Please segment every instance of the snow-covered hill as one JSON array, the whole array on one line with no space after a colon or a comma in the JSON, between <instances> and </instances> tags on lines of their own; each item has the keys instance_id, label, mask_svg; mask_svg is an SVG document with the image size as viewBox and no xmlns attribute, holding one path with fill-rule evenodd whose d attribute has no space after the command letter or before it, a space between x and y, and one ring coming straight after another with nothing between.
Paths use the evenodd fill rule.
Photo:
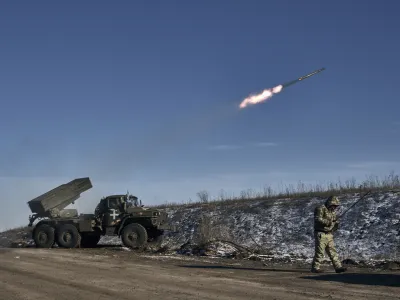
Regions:
<instances>
[{"instance_id":1,"label":"snow-covered hill","mask_svg":"<svg viewBox=\"0 0 400 300\"><path fill-rule=\"evenodd\" d=\"M210 204L204 207L168 209L173 221L180 225L179 234L171 234L166 241L172 246L177 246L189 241L195 242L202 239L213 238L224 240L231 240L238 244L253 248L261 248L265 251L276 256L293 256L301 258L312 258L314 249L313 224L313 213L316 206L324 202L324 198L304 198L295 200L285 199L250 202L225 203L218 205ZM400 192L379 192L371 194L362 200L343 216L340 228L335 235L336 246L342 258L350 258L358 260L378 259L382 258L395 259L400 256ZM342 204L339 214L359 199L359 194L339 196Z\"/></svg>"},{"instance_id":2,"label":"snow-covered hill","mask_svg":"<svg viewBox=\"0 0 400 300\"><path fill-rule=\"evenodd\" d=\"M295 257L308 260L312 258L314 249L313 224L313 212L315 207L324 202L324 198L315 198L265 200L255 201L228 201L220 204L212 203L195 206L180 206L167 209L173 222L178 225L178 233L168 233L163 243L169 248L176 249L187 243L194 244L200 244L209 240L227 240L248 248L258 249L275 257ZM399 260L400 256L400 192L375 192L366 197L350 210L342 219L340 228L335 235L335 241L340 255L342 259L350 258L356 260L384 259ZM359 194L350 194L339 197L342 203L339 213L352 205L359 198ZM119 238L102 237L101 244L120 244Z\"/></svg>"}]
</instances>

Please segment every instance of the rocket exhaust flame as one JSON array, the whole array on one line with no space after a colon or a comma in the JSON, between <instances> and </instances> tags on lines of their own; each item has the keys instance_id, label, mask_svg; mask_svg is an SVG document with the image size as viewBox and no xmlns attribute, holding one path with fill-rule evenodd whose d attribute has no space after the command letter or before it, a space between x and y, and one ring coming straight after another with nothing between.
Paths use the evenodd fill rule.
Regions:
<instances>
[{"instance_id":1,"label":"rocket exhaust flame","mask_svg":"<svg viewBox=\"0 0 400 300\"><path fill-rule=\"evenodd\" d=\"M267 89L260 93L255 95L251 95L243 100L240 105L239 107L241 108L245 108L249 105L253 105L267 100L273 96L275 94L279 93L283 89L283 85L279 85L273 88Z\"/></svg>"},{"instance_id":2,"label":"rocket exhaust flame","mask_svg":"<svg viewBox=\"0 0 400 300\"><path fill-rule=\"evenodd\" d=\"M254 95L251 95L244 99L239 106L241 109L247 107L248 105L252 105L260 103L265 101L272 97L273 95L281 92L283 88L285 88L291 85L303 80L316 74L324 70L325 70L325 68L321 68L321 69L315 71L309 74L303 76L295 80L293 80L284 84L273 87L274 88L267 89L258 94Z\"/></svg>"},{"instance_id":3,"label":"rocket exhaust flame","mask_svg":"<svg viewBox=\"0 0 400 300\"><path fill-rule=\"evenodd\" d=\"M263 102L267 100L273 96L274 94L278 94L283 89L283 85L279 85L271 89L267 89L256 95L253 95L248 97L242 101L239 106L240 108L244 108L249 105L253 105L258 103Z\"/></svg>"}]
</instances>

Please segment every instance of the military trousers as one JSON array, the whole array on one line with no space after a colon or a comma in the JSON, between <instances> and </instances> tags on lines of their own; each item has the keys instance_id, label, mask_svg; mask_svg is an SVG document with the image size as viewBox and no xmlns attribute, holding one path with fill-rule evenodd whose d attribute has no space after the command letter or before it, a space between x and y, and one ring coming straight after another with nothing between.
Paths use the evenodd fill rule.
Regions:
<instances>
[{"instance_id":1,"label":"military trousers","mask_svg":"<svg viewBox=\"0 0 400 300\"><path fill-rule=\"evenodd\" d=\"M332 263L335 269L341 268L342 266L341 262L336 251L334 243L333 234L331 233L315 232L315 251L314 258L312 264L312 269L319 269L322 261L326 252Z\"/></svg>"}]
</instances>

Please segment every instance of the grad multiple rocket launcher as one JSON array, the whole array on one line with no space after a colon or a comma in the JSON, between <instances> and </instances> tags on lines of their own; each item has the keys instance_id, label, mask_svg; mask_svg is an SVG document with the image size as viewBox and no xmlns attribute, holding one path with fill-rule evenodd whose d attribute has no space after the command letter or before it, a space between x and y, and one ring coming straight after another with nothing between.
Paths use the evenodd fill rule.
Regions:
<instances>
[{"instance_id":1,"label":"grad multiple rocket launcher","mask_svg":"<svg viewBox=\"0 0 400 300\"><path fill-rule=\"evenodd\" d=\"M64 209L79 198L82 193L92 188L91 180L87 177L76 179L61 185L27 202L33 214L29 218L29 226L33 226L34 220L41 219L33 228L32 237L37 247L44 248L49 248L56 244L60 247L68 248L83 247L95 247L102 236L108 235L120 237L124 246L132 248L143 248L149 243L160 242L165 230L173 230L174 226L169 225L167 212L157 209L146 208L137 202L138 198L130 194L112 195L102 198L96 208L94 214L78 214L77 209Z\"/></svg>"}]
</instances>

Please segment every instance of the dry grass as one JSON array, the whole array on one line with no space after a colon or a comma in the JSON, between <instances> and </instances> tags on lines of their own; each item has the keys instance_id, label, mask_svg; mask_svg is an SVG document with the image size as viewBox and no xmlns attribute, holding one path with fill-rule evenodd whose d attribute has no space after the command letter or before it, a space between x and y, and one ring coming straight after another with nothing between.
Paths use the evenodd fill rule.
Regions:
<instances>
[{"instance_id":1,"label":"dry grass","mask_svg":"<svg viewBox=\"0 0 400 300\"><path fill-rule=\"evenodd\" d=\"M219 222L211 216L203 212L199 218L198 229L197 227L196 233L194 239L195 243L200 246L204 246L208 243L214 241L233 241L234 237L233 237L231 228L228 227L224 222L220 221Z\"/></svg>"},{"instance_id":2,"label":"dry grass","mask_svg":"<svg viewBox=\"0 0 400 300\"><path fill-rule=\"evenodd\" d=\"M292 199L308 197L326 197L331 194L340 195L351 193L361 193L369 190L376 191L400 190L400 177L392 172L389 175L382 178L372 175L366 176L366 179L360 182L353 178L343 181L338 179L336 183L332 182L328 183L305 184L299 181L297 185L289 185L283 186L277 191L273 189L269 186L265 186L263 190L258 192L251 189L242 191L239 196L228 196L222 189L220 195L212 199L209 193L205 190L201 191L197 193L198 200L194 201L192 200L179 202L168 202L164 204L153 206L160 208L175 207L179 207L183 206L187 207L215 205L219 204L249 201L270 200L285 198L286 199Z\"/></svg>"}]
</instances>

